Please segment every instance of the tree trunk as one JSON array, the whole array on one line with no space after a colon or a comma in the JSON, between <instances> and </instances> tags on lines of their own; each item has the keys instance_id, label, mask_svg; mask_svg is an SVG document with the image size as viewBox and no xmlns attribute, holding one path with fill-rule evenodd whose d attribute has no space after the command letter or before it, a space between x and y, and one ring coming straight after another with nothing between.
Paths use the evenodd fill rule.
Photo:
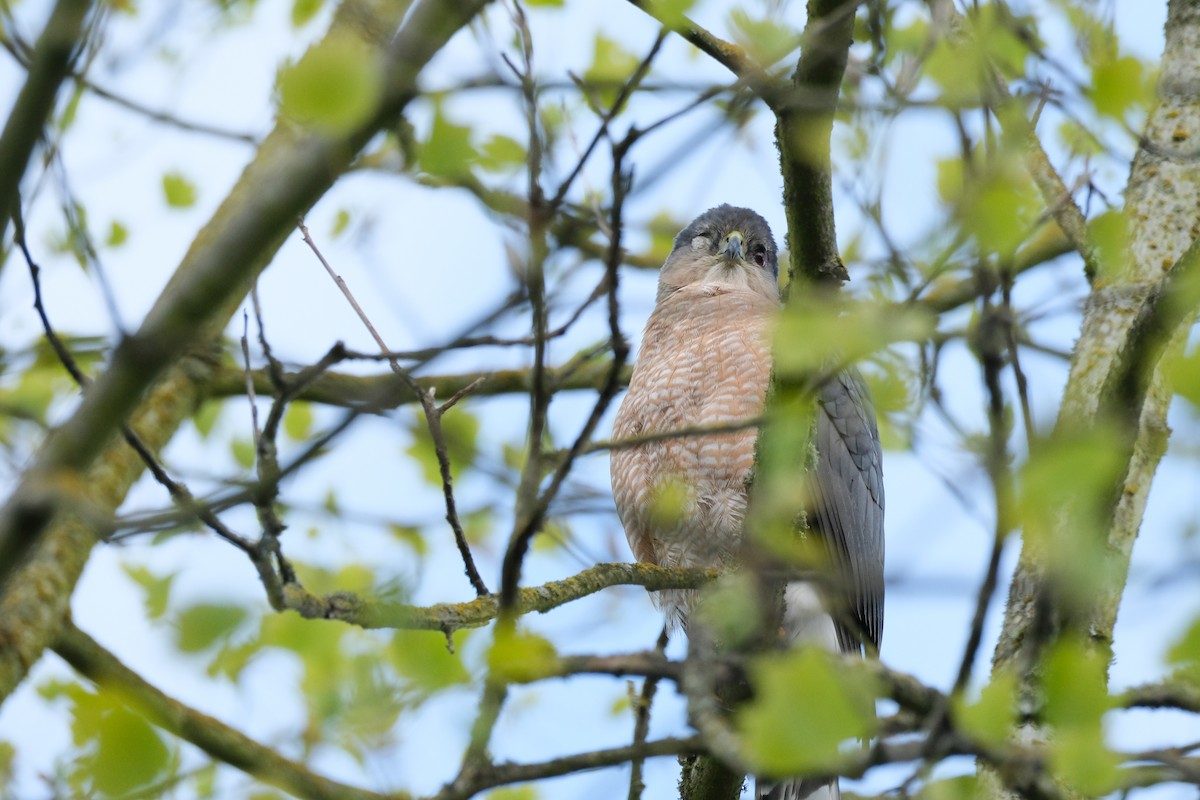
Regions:
<instances>
[{"instance_id":1,"label":"tree trunk","mask_svg":"<svg viewBox=\"0 0 1200 800\"><path fill-rule=\"evenodd\" d=\"M1195 148L1200 132L1200 107L1195 90L1200 83L1200 0L1170 0L1158 95L1132 166L1126 192L1125 217L1129 238L1128 254L1110 252L1087 300L1080 337L1075 346L1055 436L1099 429L1114 422L1112 408L1105 408L1105 397L1113 392L1114 378L1135 374L1126 360L1140 354L1129 344L1147 315L1155 313L1167 285L1166 277L1193 243L1200 228L1200 172L1196 168ZM1100 560L1096 590L1083 607L1070 611L1070 623L1109 664L1114 625L1127 577L1131 553L1144 512L1154 473L1166 449L1169 432L1165 418L1172 394L1159 363L1151 362L1131 366L1155 371L1130 419L1130 447L1122 464L1107 528L1094 551ZM1057 595L1048 572L1049 553L1030 540L1028 529L1009 594L1002 631L993 658L993 671L1015 667L1020 677L1020 700L1024 714L1037 711L1038 648L1064 631L1064 608L1043 608L1045 598ZM1047 735L1035 722L1021 727L1017 738L1033 742ZM1195 317L1194 306L1183 314L1187 323L1170 332L1177 343ZM1060 541L1094 535L1070 531ZM1080 520L1065 514L1060 525L1068 526ZM1165 341L1153 351L1158 355L1172 346Z\"/></svg>"}]
</instances>

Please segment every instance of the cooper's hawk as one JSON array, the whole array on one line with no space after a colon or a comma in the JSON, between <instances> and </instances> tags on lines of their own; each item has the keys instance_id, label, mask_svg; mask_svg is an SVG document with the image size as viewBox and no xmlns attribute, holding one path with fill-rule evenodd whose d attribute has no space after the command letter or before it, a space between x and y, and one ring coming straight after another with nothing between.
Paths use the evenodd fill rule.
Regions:
<instances>
[{"instance_id":1,"label":"cooper's hawk","mask_svg":"<svg viewBox=\"0 0 1200 800\"><path fill-rule=\"evenodd\" d=\"M771 372L770 329L779 307L777 248L766 221L752 210L723 205L705 212L679 234L660 274L656 304L645 329L637 362L614 426L615 439L750 421L762 413ZM832 596L804 583L789 584L784 595L783 625L791 640L817 642L833 650L860 651L866 641L878 649L883 617L883 490L879 436L866 388L857 372L845 370L819 388L815 427L816 461L809 520L826 548L842 592ZM757 430L751 427L730 432L662 438L612 453L611 474L616 505L633 552L639 560L665 566L717 568L736 558L742 536ZM757 797L788 800L822 792L837 796L837 786L794 781L772 786L758 785ZM685 625L695 597L692 591L663 591L656 600L672 625Z\"/></svg>"}]
</instances>

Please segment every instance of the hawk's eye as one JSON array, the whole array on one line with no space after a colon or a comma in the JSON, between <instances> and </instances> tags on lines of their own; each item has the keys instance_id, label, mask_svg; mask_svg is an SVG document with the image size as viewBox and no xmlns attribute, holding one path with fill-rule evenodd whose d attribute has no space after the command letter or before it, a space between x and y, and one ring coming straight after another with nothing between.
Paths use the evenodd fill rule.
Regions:
<instances>
[{"instance_id":1,"label":"hawk's eye","mask_svg":"<svg viewBox=\"0 0 1200 800\"><path fill-rule=\"evenodd\" d=\"M752 256L755 263L760 267L764 267L767 261L765 249L760 246L754 249Z\"/></svg>"}]
</instances>

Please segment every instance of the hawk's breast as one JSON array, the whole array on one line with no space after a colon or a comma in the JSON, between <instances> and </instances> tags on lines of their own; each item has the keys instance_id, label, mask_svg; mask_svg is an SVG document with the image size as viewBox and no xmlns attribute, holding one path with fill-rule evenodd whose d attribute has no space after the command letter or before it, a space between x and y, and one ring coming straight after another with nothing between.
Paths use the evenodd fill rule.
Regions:
<instances>
[{"instance_id":1,"label":"hawk's breast","mask_svg":"<svg viewBox=\"0 0 1200 800\"><path fill-rule=\"evenodd\" d=\"M714 567L733 554L740 538L748 494L746 481L753 464L756 428L750 427L723 433L668 435L672 432L749 422L761 416L770 373L769 327L778 304L756 293L709 284L684 288L660 300L648 322L629 388L614 423L614 438L620 440L667 433L663 438L612 452L611 469L615 502L636 558L665 566ZM665 605L677 605L679 599L663 598Z\"/></svg>"}]
</instances>

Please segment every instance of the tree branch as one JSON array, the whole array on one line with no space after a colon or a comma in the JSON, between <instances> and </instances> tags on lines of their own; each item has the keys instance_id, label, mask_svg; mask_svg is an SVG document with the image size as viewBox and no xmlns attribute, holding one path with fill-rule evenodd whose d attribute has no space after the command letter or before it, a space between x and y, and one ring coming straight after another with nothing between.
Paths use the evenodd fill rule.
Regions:
<instances>
[{"instance_id":1,"label":"tree branch","mask_svg":"<svg viewBox=\"0 0 1200 800\"><path fill-rule=\"evenodd\" d=\"M193 709L168 696L147 682L89 636L68 620L53 645L54 651L81 674L103 688L111 691L125 703L143 714L155 725L194 744L214 758L239 769L256 779L300 797L316 800L384 800L384 795L340 783L315 774L301 764L282 757L278 752L257 742L218 720ZM387 794L388 800L403 800L407 795Z\"/></svg>"},{"instance_id":2,"label":"tree branch","mask_svg":"<svg viewBox=\"0 0 1200 800\"><path fill-rule=\"evenodd\" d=\"M35 47L26 78L0 135L0 205L0 240L4 239L18 196L18 189L37 141L41 138L45 124L53 110L59 87L70 72L71 57L83 34L85 17L91 4L86 0L58 0Z\"/></svg>"},{"instance_id":3,"label":"tree branch","mask_svg":"<svg viewBox=\"0 0 1200 800\"><path fill-rule=\"evenodd\" d=\"M466 800L484 789L509 784L535 780L626 763L635 758L656 757L698 752L703 747L698 737L670 738L568 756L534 764L483 764L461 776L430 800Z\"/></svg>"},{"instance_id":4,"label":"tree branch","mask_svg":"<svg viewBox=\"0 0 1200 800\"><path fill-rule=\"evenodd\" d=\"M779 82L770 76L737 45L721 39L683 14L664 12L654 0L629 0L630 3L660 22L664 27L673 31L727 69L752 88L769 107L773 108L779 88Z\"/></svg>"},{"instance_id":5,"label":"tree branch","mask_svg":"<svg viewBox=\"0 0 1200 800\"><path fill-rule=\"evenodd\" d=\"M500 612L499 595L489 594L463 603L444 603L423 607L370 599L347 593L319 596L294 586L285 589L287 607L307 618L336 620L366 628L387 628L452 632L461 628L481 627L496 619ZM706 570L670 569L643 563L606 563L597 565L568 578L518 590L511 613L521 615L533 612L543 613L611 586L624 585L642 586L648 590L695 588L715 578L715 572Z\"/></svg>"},{"instance_id":6,"label":"tree branch","mask_svg":"<svg viewBox=\"0 0 1200 800\"><path fill-rule=\"evenodd\" d=\"M353 154L380 126L394 119L414 93L416 74L441 46L484 5L484 0L447 5L427 0L411 11L401 33L391 36L404 11L404 4L386 4L384 18L375 15L358 0L343 0L329 31L340 36L345 29L364 30L364 19L386 30L378 39L391 44L383 58L388 83L376 117L345 136L335 140L297 132L292 123L282 123L267 139L232 191L196 240L139 332L118 346L105 373L96 380L71 417L48 436L0 511L0 639L8 644L0 652L0 697L8 696L61 626L71 592L95 540L88 526L64 513L58 501L65 487L78 487L98 509L115 510L143 469L140 460L123 445L111 446L112 435L126 419L153 453L163 446L204 395L213 362L210 343L230 317L243 294L291 230L295 219L348 165Z\"/></svg>"},{"instance_id":7,"label":"tree branch","mask_svg":"<svg viewBox=\"0 0 1200 800\"><path fill-rule=\"evenodd\" d=\"M792 78L792 89L805 95L804 104L784 102L776 110L776 135L784 184L783 197L788 229L786 238L792 259L788 269L789 286L839 284L849 277L838 253L832 197L832 169L830 159L830 138L853 34L854 16L860 0L808 0L808 17L802 39L802 51Z\"/></svg>"}]
</instances>

